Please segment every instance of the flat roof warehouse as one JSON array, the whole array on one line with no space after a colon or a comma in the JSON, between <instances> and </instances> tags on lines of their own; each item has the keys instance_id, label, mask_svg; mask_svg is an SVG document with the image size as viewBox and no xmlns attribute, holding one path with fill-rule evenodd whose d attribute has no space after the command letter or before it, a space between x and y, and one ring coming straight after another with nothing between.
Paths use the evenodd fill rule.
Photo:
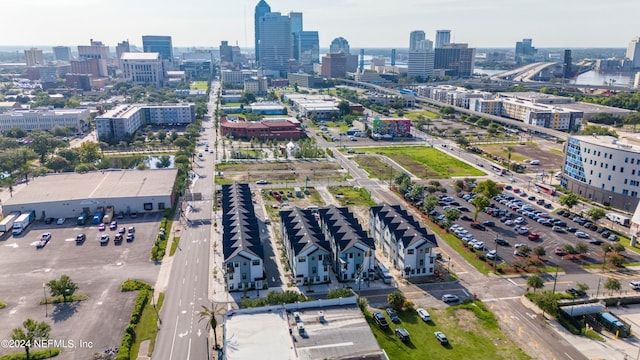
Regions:
<instances>
[{"instance_id":1,"label":"flat roof warehouse","mask_svg":"<svg viewBox=\"0 0 640 360\"><path fill-rule=\"evenodd\" d=\"M78 216L81 212L83 207L89 207L96 206L117 205L116 211L123 211L127 206L129 211L155 211L170 208L173 200L173 190L178 171L177 169L157 169L155 170L115 170L91 172L81 174L75 173L63 173L37 177L29 181L29 184L14 192L13 197L5 201L2 207L5 214L15 211L37 210L37 216L41 216L39 210L52 212L46 216L65 217ZM143 209L139 202L152 203L152 209Z\"/></svg>"}]
</instances>

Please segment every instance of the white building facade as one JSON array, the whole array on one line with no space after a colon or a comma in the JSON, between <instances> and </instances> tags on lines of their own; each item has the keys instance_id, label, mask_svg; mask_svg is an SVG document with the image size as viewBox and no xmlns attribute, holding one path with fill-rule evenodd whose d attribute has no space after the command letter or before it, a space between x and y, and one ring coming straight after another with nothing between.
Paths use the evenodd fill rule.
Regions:
<instances>
[{"instance_id":1,"label":"white building facade","mask_svg":"<svg viewBox=\"0 0 640 360\"><path fill-rule=\"evenodd\" d=\"M165 78L165 74L162 60L159 53L123 53L120 59L120 66L123 72L123 77L134 84L143 85L152 85L156 87L160 87L164 84Z\"/></svg>"},{"instance_id":2,"label":"white building facade","mask_svg":"<svg viewBox=\"0 0 640 360\"><path fill-rule=\"evenodd\" d=\"M50 130L57 126L73 128L78 132L82 131L83 125L88 124L90 119L90 113L89 109L65 109L43 108L35 109L15 109L11 111L0 114L0 131L5 131L14 128L19 128L28 131L39 129L46 130Z\"/></svg>"}]
</instances>

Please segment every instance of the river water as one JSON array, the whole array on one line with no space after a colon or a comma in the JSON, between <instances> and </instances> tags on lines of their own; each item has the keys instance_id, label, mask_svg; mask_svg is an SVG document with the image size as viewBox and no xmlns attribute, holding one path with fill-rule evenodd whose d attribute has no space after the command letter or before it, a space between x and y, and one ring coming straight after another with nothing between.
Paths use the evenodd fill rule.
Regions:
<instances>
[{"instance_id":1,"label":"river water","mask_svg":"<svg viewBox=\"0 0 640 360\"><path fill-rule=\"evenodd\" d=\"M614 86L633 86L633 75L625 74L604 74L593 70L580 74L575 81L570 81L570 83L574 83L580 85L597 85L599 86L607 84L613 81ZM486 74L490 76L506 71L504 70L495 70L476 68L473 71L477 74Z\"/></svg>"}]
</instances>

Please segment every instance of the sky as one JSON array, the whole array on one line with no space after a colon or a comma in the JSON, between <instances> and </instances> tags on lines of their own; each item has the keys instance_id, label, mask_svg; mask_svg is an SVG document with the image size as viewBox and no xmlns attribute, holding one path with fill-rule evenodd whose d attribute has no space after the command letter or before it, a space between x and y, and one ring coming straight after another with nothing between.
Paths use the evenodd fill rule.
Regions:
<instances>
[{"instance_id":1,"label":"sky","mask_svg":"<svg viewBox=\"0 0 640 360\"><path fill-rule=\"evenodd\" d=\"M434 40L436 29L448 29L452 31L452 41L478 48L513 48L516 41L532 37L534 46L540 48L559 48L602 47L626 48L631 39L640 35L638 16L640 9L640 0L377 0L266 0L274 13L303 12L303 30L319 30L320 48L327 48L333 39L340 36L348 40L352 48L408 48L410 31L425 30L428 39ZM217 47L223 39L253 52L254 25L253 15L257 0L0 0L0 46L22 46L87 45L91 39L100 41L114 49L118 42L129 40L130 44L142 47L141 35L171 35L174 47Z\"/></svg>"}]
</instances>

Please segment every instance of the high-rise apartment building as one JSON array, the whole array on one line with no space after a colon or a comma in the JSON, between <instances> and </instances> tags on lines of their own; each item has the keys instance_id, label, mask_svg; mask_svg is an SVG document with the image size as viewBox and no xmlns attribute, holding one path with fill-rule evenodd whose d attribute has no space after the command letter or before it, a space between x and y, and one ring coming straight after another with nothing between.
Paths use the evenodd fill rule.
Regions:
<instances>
[{"instance_id":1,"label":"high-rise apartment building","mask_svg":"<svg viewBox=\"0 0 640 360\"><path fill-rule=\"evenodd\" d=\"M419 48L419 42L425 40L425 32L422 30L415 30L417 31L412 31L410 34L410 38L409 51L414 50Z\"/></svg>"},{"instance_id":2,"label":"high-rise apartment building","mask_svg":"<svg viewBox=\"0 0 640 360\"><path fill-rule=\"evenodd\" d=\"M322 75L329 78L343 78L346 76L347 66L347 55L343 53L330 53L322 57L321 74Z\"/></svg>"},{"instance_id":3,"label":"high-rise apartment building","mask_svg":"<svg viewBox=\"0 0 640 360\"><path fill-rule=\"evenodd\" d=\"M255 46L255 55L256 61L260 61L260 52L259 48L261 36L260 38L261 31L260 33L260 19L266 14L271 12L270 6L264 0L260 0L256 7L255 6L254 21Z\"/></svg>"},{"instance_id":4,"label":"high-rise apartment building","mask_svg":"<svg viewBox=\"0 0 640 360\"><path fill-rule=\"evenodd\" d=\"M451 32L451 30L436 30L436 32L435 47L438 48L442 47L446 45L450 44Z\"/></svg>"},{"instance_id":5,"label":"high-rise apartment building","mask_svg":"<svg viewBox=\"0 0 640 360\"><path fill-rule=\"evenodd\" d=\"M44 65L44 62L43 51L39 49L35 48L31 48L29 49L24 51L25 56L26 60L26 64L28 67L40 65Z\"/></svg>"},{"instance_id":6,"label":"high-rise apartment building","mask_svg":"<svg viewBox=\"0 0 640 360\"><path fill-rule=\"evenodd\" d=\"M637 38L632 39L629 44L627 50L626 56L632 63L632 68L640 68L640 37L635 37Z\"/></svg>"},{"instance_id":7,"label":"high-rise apartment building","mask_svg":"<svg viewBox=\"0 0 640 360\"><path fill-rule=\"evenodd\" d=\"M566 49L564 52L563 67L563 74L564 78L572 78L574 75L573 71L572 58L572 53L570 49Z\"/></svg>"},{"instance_id":8,"label":"high-rise apartment building","mask_svg":"<svg viewBox=\"0 0 640 360\"><path fill-rule=\"evenodd\" d=\"M70 47L64 46L54 46L56 47L52 47L52 49L54 56L55 60L59 61L63 61L70 62L72 58L71 51Z\"/></svg>"},{"instance_id":9,"label":"high-rise apartment building","mask_svg":"<svg viewBox=\"0 0 640 360\"><path fill-rule=\"evenodd\" d=\"M123 53L120 62L124 77L125 78L135 84L142 85L152 85L156 87L161 87L164 82L164 74L162 60L160 57L159 53L146 52L142 53Z\"/></svg>"},{"instance_id":10,"label":"high-rise apartment building","mask_svg":"<svg viewBox=\"0 0 640 360\"><path fill-rule=\"evenodd\" d=\"M78 45L78 50L79 60L94 59L98 59L98 66L99 72L98 76L103 77L108 77L107 67L107 63L109 58L109 47L104 45L101 41L94 41L92 38L90 41L90 45Z\"/></svg>"},{"instance_id":11,"label":"high-rise apartment building","mask_svg":"<svg viewBox=\"0 0 640 360\"><path fill-rule=\"evenodd\" d=\"M425 49L417 49L409 51L408 61L407 76L417 78L421 80L425 80L433 75L435 54L433 51Z\"/></svg>"},{"instance_id":12,"label":"high-rise apartment building","mask_svg":"<svg viewBox=\"0 0 640 360\"><path fill-rule=\"evenodd\" d=\"M468 44L456 43L451 43L435 49L435 56L434 65L435 69L445 69L445 74L456 77L469 77L473 75L475 56L475 48L469 48Z\"/></svg>"},{"instance_id":13,"label":"high-rise apartment building","mask_svg":"<svg viewBox=\"0 0 640 360\"><path fill-rule=\"evenodd\" d=\"M231 63L233 60L233 56L232 47L228 45L228 41L221 41L221 45L219 46L220 60L222 62L227 62Z\"/></svg>"},{"instance_id":14,"label":"high-rise apartment building","mask_svg":"<svg viewBox=\"0 0 640 360\"><path fill-rule=\"evenodd\" d=\"M288 16L284 16L278 12L270 12L259 18L259 30L260 34L259 45L259 63L263 71L270 72L275 75L280 76L285 76L288 69L289 61L292 57L292 53L291 24Z\"/></svg>"},{"instance_id":15,"label":"high-rise apartment building","mask_svg":"<svg viewBox=\"0 0 640 360\"><path fill-rule=\"evenodd\" d=\"M517 64L522 64L531 63L535 61L535 54L537 53L537 49L532 46L532 39L523 39L522 41L516 42L515 53L515 60Z\"/></svg>"},{"instance_id":16,"label":"high-rise apartment building","mask_svg":"<svg viewBox=\"0 0 640 360\"><path fill-rule=\"evenodd\" d=\"M149 35L145 36L142 36L143 48L143 52L155 52L160 54L161 59L166 60L173 62L174 58L173 53L172 40L171 36L162 36Z\"/></svg>"}]
</instances>

